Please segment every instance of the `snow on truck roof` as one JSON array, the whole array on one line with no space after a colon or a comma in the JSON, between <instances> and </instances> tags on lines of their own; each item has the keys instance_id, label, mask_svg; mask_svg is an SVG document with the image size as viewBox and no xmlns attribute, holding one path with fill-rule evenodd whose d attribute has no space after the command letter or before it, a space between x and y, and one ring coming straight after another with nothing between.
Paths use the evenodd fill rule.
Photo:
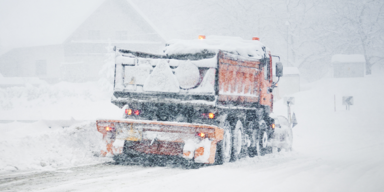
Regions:
<instances>
[{"instance_id":1,"label":"snow on truck roof","mask_svg":"<svg viewBox=\"0 0 384 192\"><path fill-rule=\"evenodd\" d=\"M263 59L264 55L263 47L265 47L260 41L254 40L243 40L242 38L238 37L214 36L207 36L207 39L182 40L175 40L169 41L169 45L164 49L164 53L169 55L186 54L190 54L199 53L205 50L216 53L220 50L223 50L247 57L252 57L258 59Z\"/></svg>"}]
</instances>

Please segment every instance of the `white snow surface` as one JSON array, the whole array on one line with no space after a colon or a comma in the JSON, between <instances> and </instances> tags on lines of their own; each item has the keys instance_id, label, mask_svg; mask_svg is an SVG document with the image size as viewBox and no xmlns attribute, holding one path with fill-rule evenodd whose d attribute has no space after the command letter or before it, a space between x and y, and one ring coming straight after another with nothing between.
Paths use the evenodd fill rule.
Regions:
<instances>
[{"instance_id":1,"label":"white snow surface","mask_svg":"<svg viewBox=\"0 0 384 192\"><path fill-rule=\"evenodd\" d=\"M14 171L45 170L99 163L107 160L94 156L99 154L102 135L95 130L95 120L98 118L107 118L120 117L122 113L119 108L110 103L110 99L111 93L104 87L102 82L75 83L62 82L55 85L44 84L37 86L29 84L25 86L2 88L0 90L0 135L0 172ZM22 121L31 121L34 123L22 123Z\"/></svg>"},{"instance_id":2,"label":"white snow surface","mask_svg":"<svg viewBox=\"0 0 384 192\"><path fill-rule=\"evenodd\" d=\"M276 153L260 157L248 158L218 166L203 167L197 170L188 170L179 168L161 167L126 166L103 164L75 168L83 164L96 164L107 159L94 156L102 136L96 132L94 121L72 126L68 128L47 128L42 122L30 123L16 123L0 124L0 191L158 191L285 191L289 192L308 191L384 191L384 140L384 132L382 120L384 116L384 90L382 86L384 79L383 75L361 78L350 78L326 79L302 86L301 92L294 94L295 100L294 110L299 124L293 128L293 151ZM274 113L286 116L287 110L282 99L274 104ZM341 103L342 96L354 96L354 104L348 112ZM22 173L26 170L50 170L43 173ZM61 109L67 111L75 110L83 107L66 106ZM333 103L336 95L336 111ZM17 106L13 101L11 106ZM93 105L100 105L96 101ZM62 101L57 99L57 104Z\"/></svg>"},{"instance_id":3,"label":"white snow surface","mask_svg":"<svg viewBox=\"0 0 384 192\"><path fill-rule=\"evenodd\" d=\"M50 128L41 121L33 123L4 123L0 124L0 146L0 172L35 170L54 170L59 168L86 165L100 163L112 160L109 158L102 158L98 157L100 153L100 149L103 145L102 136L95 128L95 122L87 122L75 125L68 128L54 127Z\"/></svg>"},{"instance_id":4,"label":"white snow surface","mask_svg":"<svg viewBox=\"0 0 384 192\"><path fill-rule=\"evenodd\" d=\"M238 37L214 36L207 36L207 38L202 40L198 39L190 40L173 40L169 42L169 46L165 47L164 52L169 55L178 54L189 54L199 53L205 50L216 53L220 50L223 50L239 54L239 55L247 57L251 54L253 58L259 59L263 58L264 54L262 47L264 46L260 41L244 40Z\"/></svg>"}]
</instances>

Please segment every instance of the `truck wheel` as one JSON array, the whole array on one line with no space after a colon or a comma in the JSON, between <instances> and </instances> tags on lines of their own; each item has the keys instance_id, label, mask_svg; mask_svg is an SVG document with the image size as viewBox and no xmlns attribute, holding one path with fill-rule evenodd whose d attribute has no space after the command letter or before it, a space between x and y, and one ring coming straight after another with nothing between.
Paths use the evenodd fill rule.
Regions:
<instances>
[{"instance_id":1,"label":"truck wheel","mask_svg":"<svg viewBox=\"0 0 384 192\"><path fill-rule=\"evenodd\" d=\"M259 156L263 156L268 153L268 145L267 147L268 141L268 135L266 131L264 130L260 132L262 133L261 134L259 138L260 138L259 141L260 141L259 143L260 151Z\"/></svg>"},{"instance_id":2,"label":"truck wheel","mask_svg":"<svg viewBox=\"0 0 384 192\"><path fill-rule=\"evenodd\" d=\"M243 126L240 120L238 120L236 124L235 128L232 133L233 135L233 147L232 156L232 160L235 161L239 159L240 159L243 143L242 132Z\"/></svg>"},{"instance_id":3,"label":"truck wheel","mask_svg":"<svg viewBox=\"0 0 384 192\"><path fill-rule=\"evenodd\" d=\"M224 130L223 140L219 142L218 141L216 152L215 160L215 164L221 165L221 164L229 162L231 158L232 148L232 137L230 127L230 125L228 121L225 121L223 126Z\"/></svg>"},{"instance_id":4,"label":"truck wheel","mask_svg":"<svg viewBox=\"0 0 384 192\"><path fill-rule=\"evenodd\" d=\"M132 158L135 156L133 150L132 151L129 147L133 145L132 141L126 141L128 140L124 141L124 145L123 150L121 154L114 155L113 157L114 161L118 164L125 164L127 165L132 162Z\"/></svg>"},{"instance_id":5,"label":"truck wheel","mask_svg":"<svg viewBox=\"0 0 384 192\"><path fill-rule=\"evenodd\" d=\"M257 130L252 130L249 134L249 135L251 142L251 146L248 147L248 153L249 157L253 157L257 155L259 150L259 142L257 134Z\"/></svg>"}]
</instances>

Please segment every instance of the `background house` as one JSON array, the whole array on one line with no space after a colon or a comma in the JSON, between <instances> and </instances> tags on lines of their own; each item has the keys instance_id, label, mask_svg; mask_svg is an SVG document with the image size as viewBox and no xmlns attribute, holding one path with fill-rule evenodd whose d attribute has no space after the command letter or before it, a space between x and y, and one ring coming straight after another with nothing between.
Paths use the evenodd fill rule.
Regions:
<instances>
[{"instance_id":1,"label":"background house","mask_svg":"<svg viewBox=\"0 0 384 192\"><path fill-rule=\"evenodd\" d=\"M358 77L364 77L365 73L365 60L364 55L354 54L350 55L342 54L332 55L332 59L331 61L332 63L333 77L337 78Z\"/></svg>"},{"instance_id":2,"label":"background house","mask_svg":"<svg viewBox=\"0 0 384 192\"><path fill-rule=\"evenodd\" d=\"M0 58L0 70L4 77L34 77L39 78L48 82L53 83L57 81L60 76L60 70L61 62L64 61L64 54L62 45L46 45L48 46L27 47L14 49L4 54Z\"/></svg>"},{"instance_id":3,"label":"background house","mask_svg":"<svg viewBox=\"0 0 384 192\"><path fill-rule=\"evenodd\" d=\"M79 82L99 79L98 73L105 62L108 45L118 46L117 47L146 52L160 52L162 48L165 44L165 40L154 26L140 11L137 7L127 0L107 0L89 16L70 34L67 37L62 44L32 47L26 47L14 49L4 54L0 58L0 72L5 77L38 77L50 83L54 83L62 80Z\"/></svg>"}]
</instances>

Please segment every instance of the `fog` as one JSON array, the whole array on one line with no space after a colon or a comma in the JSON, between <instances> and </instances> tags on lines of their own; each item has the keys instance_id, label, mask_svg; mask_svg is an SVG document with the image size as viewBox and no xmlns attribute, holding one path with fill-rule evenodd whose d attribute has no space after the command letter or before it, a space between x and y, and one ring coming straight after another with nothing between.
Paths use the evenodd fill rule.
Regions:
<instances>
[{"instance_id":1,"label":"fog","mask_svg":"<svg viewBox=\"0 0 384 192\"><path fill-rule=\"evenodd\" d=\"M384 41L383 29L384 25L383 1L370 0L366 1L355 0L351 1L345 0L332 1L328 0L314 1L287 0L259 1L182 1L176 0L154 1L146 1L132 0L133 4L146 16L167 40L176 39L195 39L199 34L212 35L238 36L247 39L257 36L271 49L273 54L280 55L285 65L298 67L305 81L313 81L325 76L330 66L332 54L363 54L368 62L367 73L370 73L370 65L382 65ZM61 44L105 1L102 0L70 0L66 1L38 0L34 1L22 0L9 1L0 0L0 53L5 53L14 48L46 45Z\"/></svg>"},{"instance_id":2,"label":"fog","mask_svg":"<svg viewBox=\"0 0 384 192\"><path fill-rule=\"evenodd\" d=\"M83 22L85 17L90 15L90 14L95 8L101 4L102 0L83 0L79 1L73 0L64 1L54 0L38 0L34 1L22 0L16 0L12 1L4 0L0 0L0 26L1 48L1 54L13 48L29 46L45 45L50 44L57 44L62 43L69 34L75 30L79 23Z\"/></svg>"}]
</instances>

